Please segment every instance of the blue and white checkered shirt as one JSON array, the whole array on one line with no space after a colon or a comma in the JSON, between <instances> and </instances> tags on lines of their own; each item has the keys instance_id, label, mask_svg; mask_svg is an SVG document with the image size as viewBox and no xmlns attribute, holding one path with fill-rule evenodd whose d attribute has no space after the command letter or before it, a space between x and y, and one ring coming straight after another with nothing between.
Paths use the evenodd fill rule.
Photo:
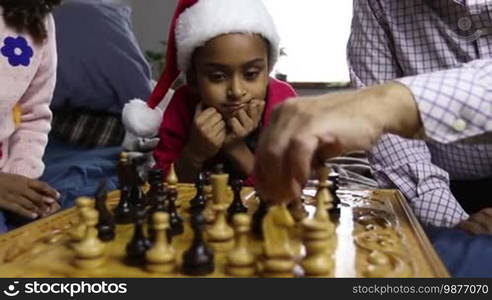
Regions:
<instances>
[{"instance_id":1,"label":"blue and white checkered shirt","mask_svg":"<svg viewBox=\"0 0 492 300\"><path fill-rule=\"evenodd\" d=\"M444 144L492 130L492 0L354 0L354 13L351 35L348 46L348 56L352 81L355 86L360 87L376 84L395 79L409 87L418 103L427 136L435 140L426 142L406 139L391 135L383 137L370 155L374 176L383 187L398 187L407 198L420 220L426 224L451 227L469 217L451 193L449 186L450 180L473 180L492 176L492 144Z\"/></svg>"}]
</instances>

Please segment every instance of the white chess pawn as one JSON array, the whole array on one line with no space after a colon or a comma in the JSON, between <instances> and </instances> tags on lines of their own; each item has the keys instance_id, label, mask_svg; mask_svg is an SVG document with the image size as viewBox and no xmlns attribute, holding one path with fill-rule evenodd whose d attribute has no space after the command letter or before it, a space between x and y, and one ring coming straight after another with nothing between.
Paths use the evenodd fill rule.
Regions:
<instances>
[{"instance_id":1,"label":"white chess pawn","mask_svg":"<svg viewBox=\"0 0 492 300\"><path fill-rule=\"evenodd\" d=\"M105 259L105 245L98 237L98 232L96 228L98 221L99 214L94 208L87 208L82 211L82 215L86 224L87 228L85 236L80 242L73 244L72 247L76 254L75 261L75 265L84 269L91 269L96 268L103 264Z\"/></svg>"},{"instance_id":2,"label":"white chess pawn","mask_svg":"<svg viewBox=\"0 0 492 300\"><path fill-rule=\"evenodd\" d=\"M216 216L213 224L207 228L207 233L208 241L213 248L217 251L225 251L230 249L233 245L234 232L227 222L226 217L227 209L228 205L222 203L220 204L216 204L212 207L215 211Z\"/></svg>"},{"instance_id":3,"label":"white chess pawn","mask_svg":"<svg viewBox=\"0 0 492 300\"><path fill-rule=\"evenodd\" d=\"M87 227L83 217L83 211L88 208L92 208L94 205L94 200L90 198L86 197L78 197L76 200L76 208L78 215L78 222L69 232L70 238L72 242L77 242L81 241L84 237L86 232Z\"/></svg>"},{"instance_id":4,"label":"white chess pawn","mask_svg":"<svg viewBox=\"0 0 492 300\"><path fill-rule=\"evenodd\" d=\"M169 228L169 214L164 212L156 212L153 216L153 227L156 232L156 240L153 246L146 253L146 269L151 272L155 273L168 274L174 272L176 261L176 254L175 250L169 242L167 238L166 230Z\"/></svg>"},{"instance_id":5,"label":"white chess pawn","mask_svg":"<svg viewBox=\"0 0 492 300\"><path fill-rule=\"evenodd\" d=\"M227 254L226 261L226 272L230 275L244 277L249 277L254 276L256 272L255 257L249 248L248 236L251 226L251 218L246 214L236 214L233 218L234 230L235 228L236 243L234 249Z\"/></svg>"}]
</instances>

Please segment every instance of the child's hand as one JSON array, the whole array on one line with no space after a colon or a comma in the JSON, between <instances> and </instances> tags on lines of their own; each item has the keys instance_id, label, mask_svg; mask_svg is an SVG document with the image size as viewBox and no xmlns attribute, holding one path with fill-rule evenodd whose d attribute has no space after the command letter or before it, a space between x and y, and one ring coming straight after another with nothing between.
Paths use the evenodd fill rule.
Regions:
<instances>
[{"instance_id":1,"label":"child's hand","mask_svg":"<svg viewBox=\"0 0 492 300\"><path fill-rule=\"evenodd\" d=\"M59 193L47 184L43 182L18 175L0 173L0 208L4 209L27 218L33 219L51 214L59 210L59 205L56 200L59 198Z\"/></svg>"},{"instance_id":2,"label":"child's hand","mask_svg":"<svg viewBox=\"0 0 492 300\"><path fill-rule=\"evenodd\" d=\"M469 233L474 234L492 234L492 208L485 208L476 213L472 215L466 220L460 223L457 227Z\"/></svg>"},{"instance_id":3,"label":"child's hand","mask_svg":"<svg viewBox=\"0 0 492 300\"><path fill-rule=\"evenodd\" d=\"M188 152L192 155L194 160L201 163L217 154L222 147L226 136L226 126L221 114L216 109L212 107L202 110L201 104L199 104L196 109L194 117L193 127L191 134L190 141L188 145Z\"/></svg>"},{"instance_id":4,"label":"child's hand","mask_svg":"<svg viewBox=\"0 0 492 300\"><path fill-rule=\"evenodd\" d=\"M226 146L232 145L238 141L242 140L257 128L262 116L265 104L265 102L257 100L252 100L245 109L238 110L237 116L231 118L228 122L229 127L231 128L231 132L226 136L225 142Z\"/></svg>"}]
</instances>

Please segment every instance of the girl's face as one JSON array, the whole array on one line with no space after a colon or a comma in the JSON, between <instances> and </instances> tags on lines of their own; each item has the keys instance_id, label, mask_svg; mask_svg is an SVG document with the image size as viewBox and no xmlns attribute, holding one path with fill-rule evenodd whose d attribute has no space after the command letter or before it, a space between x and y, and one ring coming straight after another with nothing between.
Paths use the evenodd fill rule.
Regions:
<instances>
[{"instance_id":1,"label":"girl's face","mask_svg":"<svg viewBox=\"0 0 492 300\"><path fill-rule=\"evenodd\" d=\"M245 108L248 103L254 99L264 101L266 95L269 75L268 62L268 44L261 36L252 34L227 34L216 37L207 42L204 47L197 49L194 58L193 82L198 91L201 101L205 107L214 107L227 119L233 117L241 109Z\"/></svg>"}]
</instances>

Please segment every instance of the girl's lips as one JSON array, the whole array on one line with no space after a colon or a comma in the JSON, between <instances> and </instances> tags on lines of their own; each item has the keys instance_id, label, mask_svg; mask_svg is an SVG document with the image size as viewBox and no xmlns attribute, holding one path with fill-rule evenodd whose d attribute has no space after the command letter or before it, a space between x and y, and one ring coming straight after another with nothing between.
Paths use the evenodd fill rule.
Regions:
<instances>
[{"instance_id":1,"label":"girl's lips","mask_svg":"<svg viewBox=\"0 0 492 300\"><path fill-rule=\"evenodd\" d=\"M241 104L228 104L224 105L226 110L230 112L236 111L244 107L246 105L243 103Z\"/></svg>"}]
</instances>

